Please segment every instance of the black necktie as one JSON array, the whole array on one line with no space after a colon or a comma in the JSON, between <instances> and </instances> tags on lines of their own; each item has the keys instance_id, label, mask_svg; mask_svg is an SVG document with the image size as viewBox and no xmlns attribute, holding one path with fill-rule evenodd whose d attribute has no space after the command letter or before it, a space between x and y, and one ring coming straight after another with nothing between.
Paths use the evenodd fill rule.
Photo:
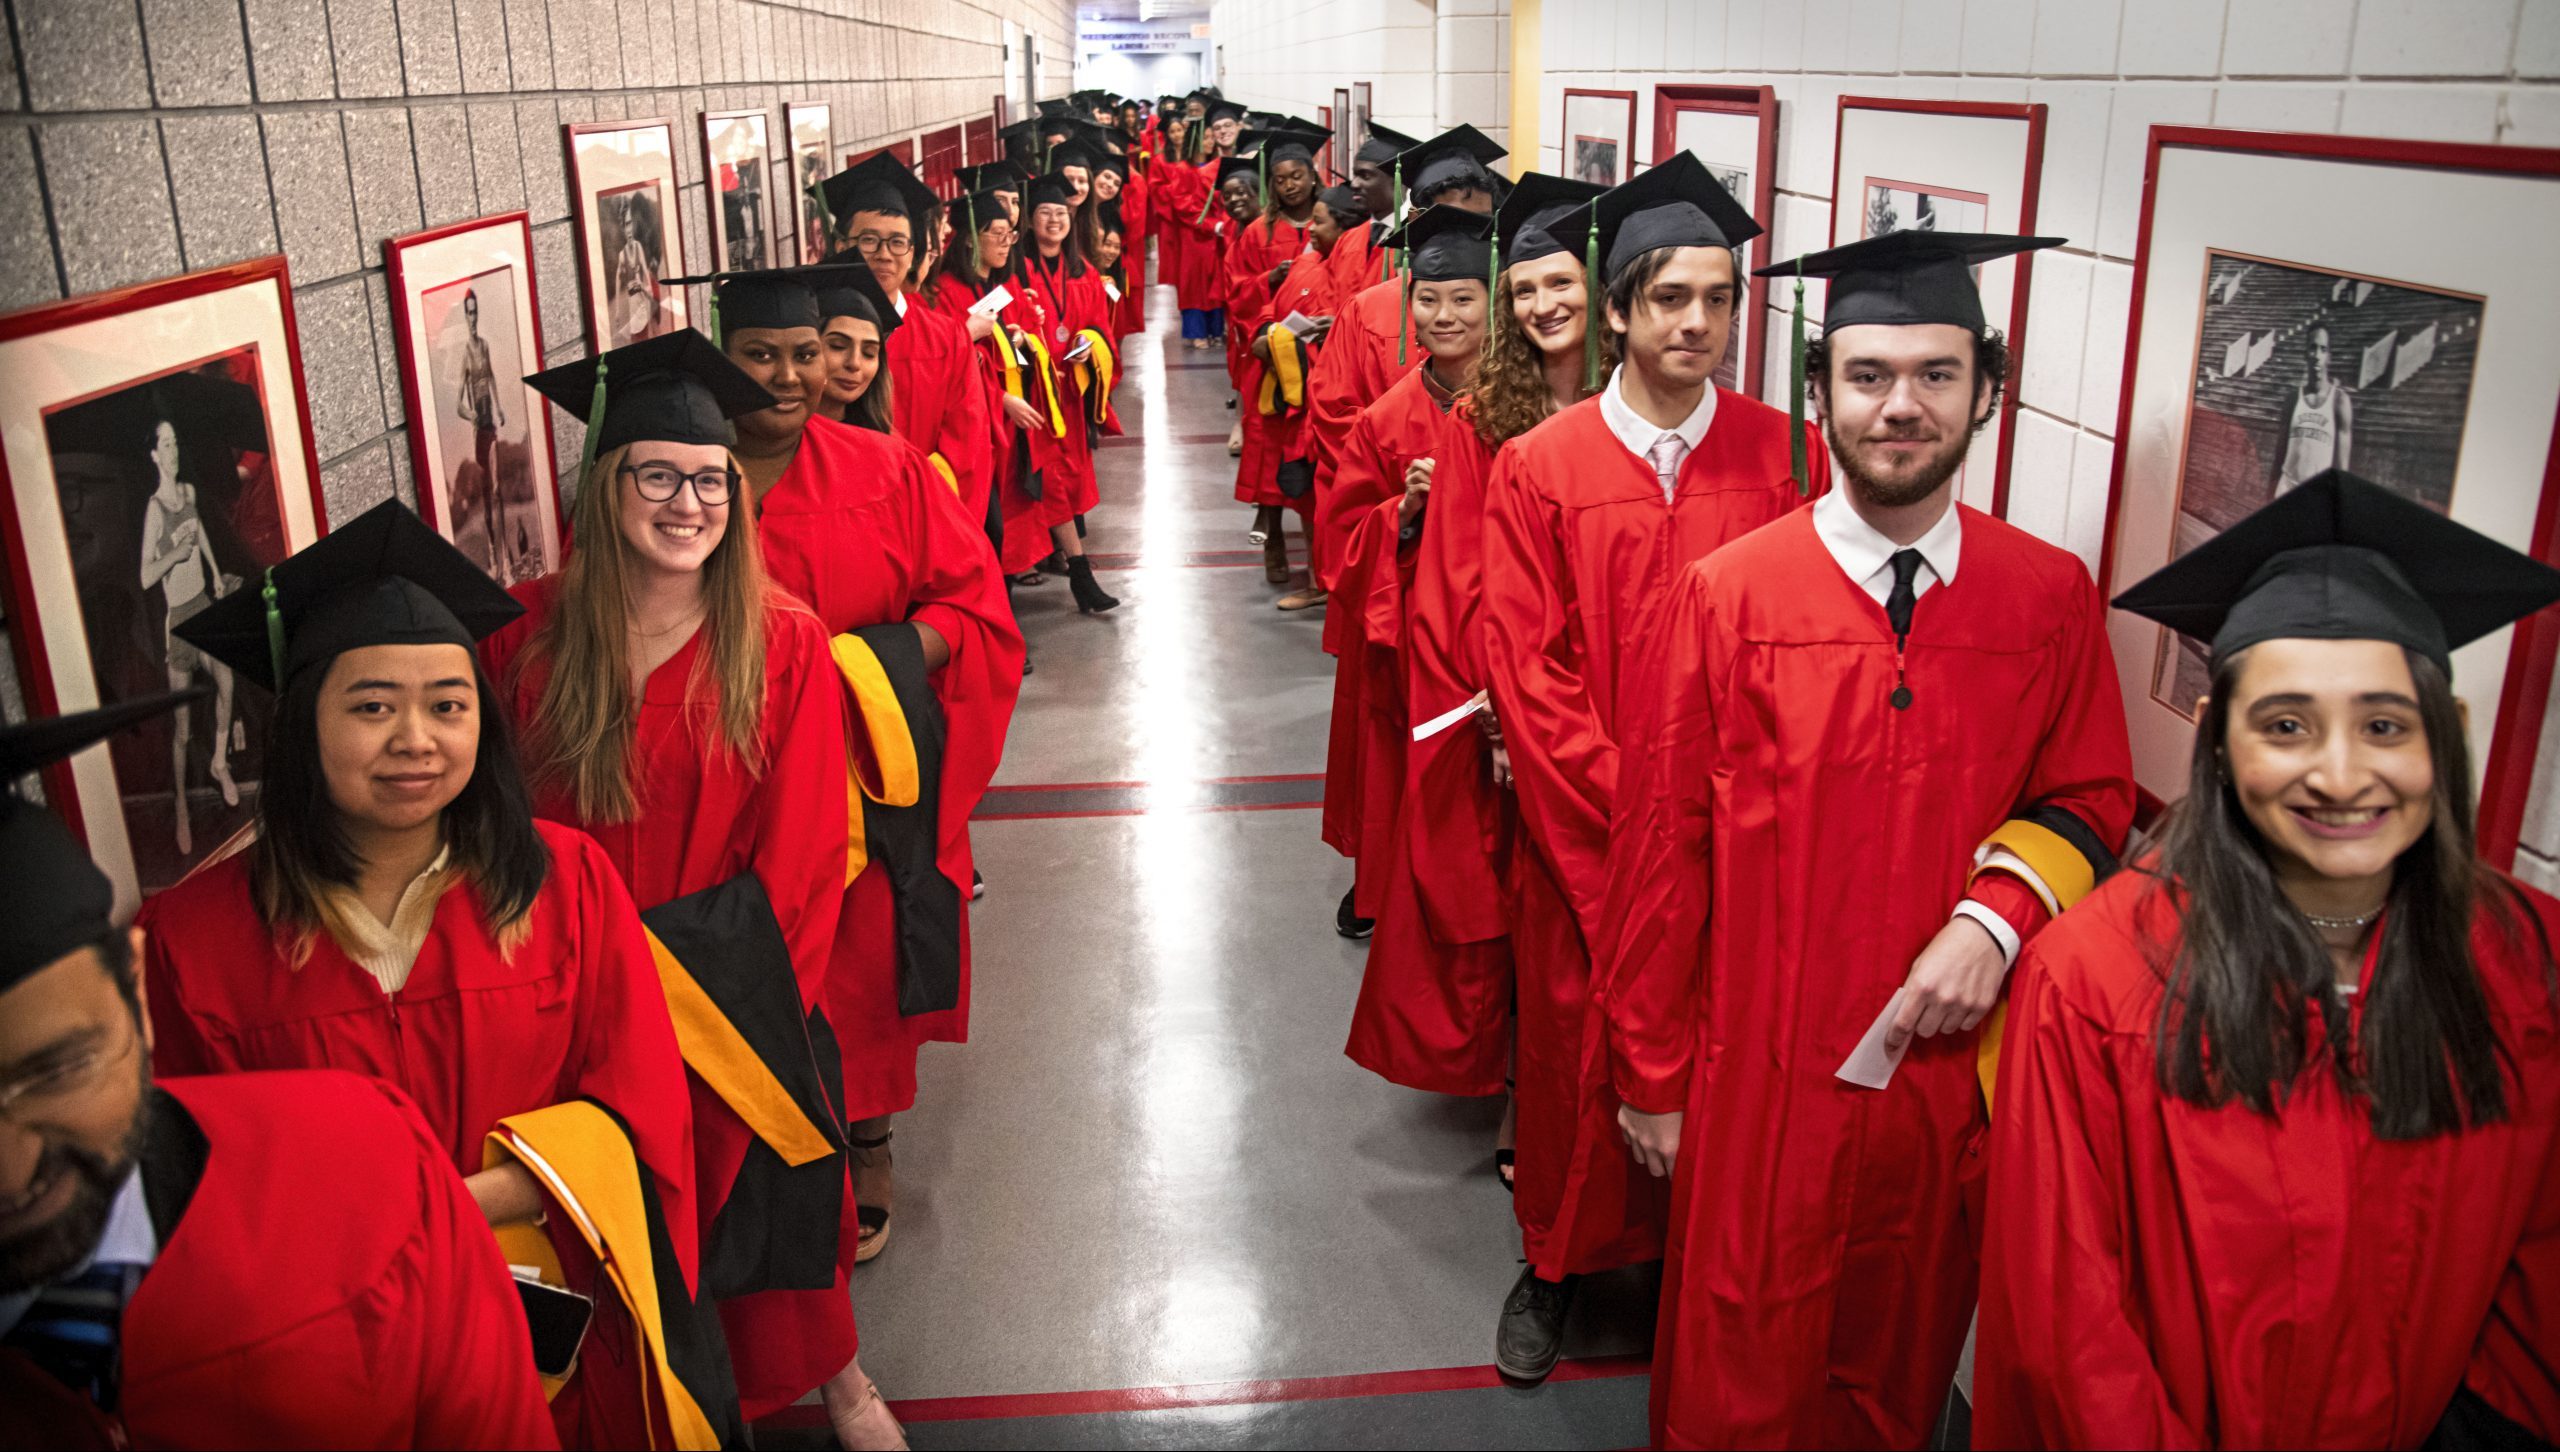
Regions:
<instances>
[{"instance_id":1,"label":"black necktie","mask_svg":"<svg viewBox=\"0 0 2560 1452\"><path fill-rule=\"evenodd\" d=\"M1915 578L1924 561L1922 555L1915 549L1906 548L1897 551L1888 561L1894 573L1894 582L1884 607L1897 638L1896 649L1897 684L1889 699L1895 710L1907 709L1913 698L1905 680L1902 656L1916 602Z\"/></svg>"},{"instance_id":2,"label":"black necktie","mask_svg":"<svg viewBox=\"0 0 2560 1452\"><path fill-rule=\"evenodd\" d=\"M1894 583L1885 604L1886 613L1898 638L1907 638L1916 601L1915 577L1925 561L1918 550L1906 548L1893 553L1888 562L1894 573Z\"/></svg>"}]
</instances>

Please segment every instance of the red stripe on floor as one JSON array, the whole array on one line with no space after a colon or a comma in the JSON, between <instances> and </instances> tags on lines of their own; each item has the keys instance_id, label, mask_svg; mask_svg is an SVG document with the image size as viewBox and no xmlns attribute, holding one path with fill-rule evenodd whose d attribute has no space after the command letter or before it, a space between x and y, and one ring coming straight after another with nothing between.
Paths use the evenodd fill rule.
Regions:
<instances>
[{"instance_id":1,"label":"red stripe on floor","mask_svg":"<svg viewBox=\"0 0 2560 1452\"><path fill-rule=\"evenodd\" d=\"M1256 784L1324 780L1324 774L1319 772L1225 777L1176 782L1154 782L1124 781L991 785L985 789L987 794L1004 793L1139 789L1143 788Z\"/></svg>"},{"instance_id":2,"label":"red stripe on floor","mask_svg":"<svg viewBox=\"0 0 2560 1452\"><path fill-rule=\"evenodd\" d=\"M972 822L1103 818L1178 813L1196 814L1314 809L1322 806L1321 799L1298 802L1286 802L1161 806L1084 810L1022 812L980 811L972 815Z\"/></svg>"},{"instance_id":3,"label":"red stripe on floor","mask_svg":"<svg viewBox=\"0 0 2560 1452\"><path fill-rule=\"evenodd\" d=\"M1236 1405L1266 1404L1497 1388L1507 1384L1495 1366L1485 1365L1293 1379L1270 1379L1194 1385L1093 1391L957 1397L890 1401L889 1406L903 1422L931 1422L1122 1413ZM1643 1355L1560 1360L1548 1379L1551 1383L1638 1376L1649 1371L1649 1359ZM794 1406L759 1425L794 1427L824 1425L825 1413L821 1404Z\"/></svg>"}]
</instances>

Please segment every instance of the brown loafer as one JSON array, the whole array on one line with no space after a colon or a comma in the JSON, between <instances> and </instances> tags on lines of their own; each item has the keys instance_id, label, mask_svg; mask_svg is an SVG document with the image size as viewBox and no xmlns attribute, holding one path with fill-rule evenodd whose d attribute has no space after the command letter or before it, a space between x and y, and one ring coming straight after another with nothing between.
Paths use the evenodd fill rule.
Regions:
<instances>
[{"instance_id":1,"label":"brown loafer","mask_svg":"<svg viewBox=\"0 0 2560 1452\"><path fill-rule=\"evenodd\" d=\"M1276 531L1264 543L1263 548L1265 573L1267 583L1286 585L1294 578L1287 554L1285 538Z\"/></svg>"},{"instance_id":2,"label":"brown loafer","mask_svg":"<svg viewBox=\"0 0 2560 1452\"><path fill-rule=\"evenodd\" d=\"M1285 612L1297 612L1323 605L1328 598L1328 592L1320 586L1311 584L1280 598L1276 603L1278 609Z\"/></svg>"}]
</instances>

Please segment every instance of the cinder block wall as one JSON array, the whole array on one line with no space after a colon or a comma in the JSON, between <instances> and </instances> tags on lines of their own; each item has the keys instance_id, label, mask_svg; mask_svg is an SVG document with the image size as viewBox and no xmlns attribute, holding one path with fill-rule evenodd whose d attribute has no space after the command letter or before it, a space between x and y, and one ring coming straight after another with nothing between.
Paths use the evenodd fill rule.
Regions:
<instances>
[{"instance_id":1,"label":"cinder block wall","mask_svg":"<svg viewBox=\"0 0 2560 1452\"><path fill-rule=\"evenodd\" d=\"M549 363L586 352L561 131L563 122L664 115L674 117L686 256L708 256L698 117L707 109L779 109L787 100L830 103L839 154L983 116L1023 67L1018 48L1005 85L1004 24L1038 40L1045 91L1066 92L1075 21L1070 0L91 0L0 0L0 311L282 251L288 257L312 420L331 520L344 520L390 495L416 505L383 265L384 239L479 215L528 210ZM0 712L23 715L12 653L0 641ZM564 459L576 458L578 424L555 418Z\"/></svg>"}]
</instances>

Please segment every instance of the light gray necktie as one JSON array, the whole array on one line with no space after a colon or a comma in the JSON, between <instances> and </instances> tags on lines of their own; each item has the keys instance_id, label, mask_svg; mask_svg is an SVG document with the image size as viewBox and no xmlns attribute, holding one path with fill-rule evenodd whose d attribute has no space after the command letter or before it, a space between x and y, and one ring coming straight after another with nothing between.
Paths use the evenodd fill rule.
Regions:
<instances>
[{"instance_id":1,"label":"light gray necktie","mask_svg":"<svg viewBox=\"0 0 2560 1452\"><path fill-rule=\"evenodd\" d=\"M1665 431L1656 441L1648 452L1648 459L1652 464L1666 500L1672 499L1675 494L1679 470L1689 450L1685 440L1678 433Z\"/></svg>"}]
</instances>

